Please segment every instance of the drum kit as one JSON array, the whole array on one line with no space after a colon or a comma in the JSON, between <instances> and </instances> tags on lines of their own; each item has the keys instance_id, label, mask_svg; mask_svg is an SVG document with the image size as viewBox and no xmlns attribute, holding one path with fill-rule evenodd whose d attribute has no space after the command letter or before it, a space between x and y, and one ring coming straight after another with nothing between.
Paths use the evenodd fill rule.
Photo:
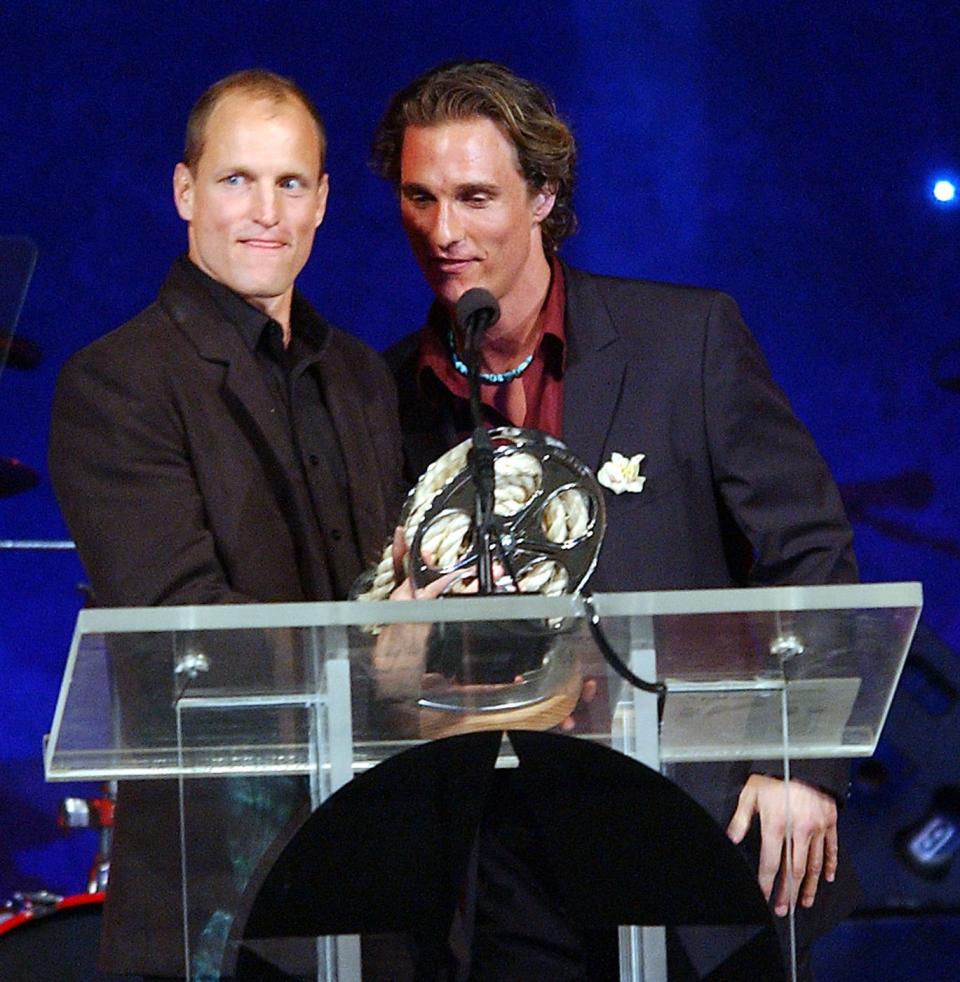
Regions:
<instances>
[{"instance_id":1,"label":"drum kit","mask_svg":"<svg viewBox=\"0 0 960 982\"><path fill-rule=\"evenodd\" d=\"M65 896L48 891L17 892L0 907L0 978L24 982L54 980L61 982L90 982L99 978L96 966L103 906L109 873L109 860L113 823L115 788L105 785L103 796L91 799L67 798L61 803L57 823L65 831L84 827L99 832L99 847L89 872L86 892Z\"/></svg>"},{"instance_id":2,"label":"drum kit","mask_svg":"<svg viewBox=\"0 0 960 982\"><path fill-rule=\"evenodd\" d=\"M113 794L109 790L99 799L65 798L57 822L63 829L90 828L99 831L100 842L85 892L67 897L49 891L17 892L0 906L0 978L28 982L34 979L87 982L98 978L96 964L102 908L109 869L109 849L113 818ZM32 370L41 362L42 352L35 343L14 333L36 259L36 247L28 238L3 235L0 239L0 374L7 367L19 370ZM0 499L29 490L39 485L39 474L16 457L0 455Z\"/></svg>"}]
</instances>

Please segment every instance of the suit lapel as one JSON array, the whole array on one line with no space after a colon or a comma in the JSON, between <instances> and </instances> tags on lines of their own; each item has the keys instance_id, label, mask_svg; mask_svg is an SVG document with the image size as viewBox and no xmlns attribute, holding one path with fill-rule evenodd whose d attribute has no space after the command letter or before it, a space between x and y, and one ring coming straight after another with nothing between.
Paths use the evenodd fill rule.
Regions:
<instances>
[{"instance_id":1,"label":"suit lapel","mask_svg":"<svg viewBox=\"0 0 960 982\"><path fill-rule=\"evenodd\" d=\"M263 444L277 460L285 474L291 477L299 472L299 464L296 458L289 425L270 394L261 369L245 350L229 363L224 384L225 392L247 415L262 436Z\"/></svg>"},{"instance_id":2,"label":"suit lapel","mask_svg":"<svg viewBox=\"0 0 960 982\"><path fill-rule=\"evenodd\" d=\"M564 377L563 438L572 453L596 472L601 465L606 441L620 398L626 367L617 328L592 276L563 265L566 301L565 329L566 333L567 359Z\"/></svg>"},{"instance_id":3,"label":"suit lapel","mask_svg":"<svg viewBox=\"0 0 960 982\"><path fill-rule=\"evenodd\" d=\"M270 394L261 370L245 345L237 329L228 323L210 298L183 282L175 265L161 293L160 299L181 330L190 340L203 360L225 366L224 392L227 399L241 410L259 432L261 444L277 461L285 474L291 475L297 466L289 429Z\"/></svg>"},{"instance_id":4,"label":"suit lapel","mask_svg":"<svg viewBox=\"0 0 960 982\"><path fill-rule=\"evenodd\" d=\"M378 558L382 549L385 530L396 517L387 514L388 503L383 499L384 478L374 449L378 444L369 431L361 400L357 398L357 393L365 383L363 379L345 378L339 368L343 360L326 358L316 363L324 398L342 451L347 477L350 507L362 556L367 562Z\"/></svg>"}]
</instances>

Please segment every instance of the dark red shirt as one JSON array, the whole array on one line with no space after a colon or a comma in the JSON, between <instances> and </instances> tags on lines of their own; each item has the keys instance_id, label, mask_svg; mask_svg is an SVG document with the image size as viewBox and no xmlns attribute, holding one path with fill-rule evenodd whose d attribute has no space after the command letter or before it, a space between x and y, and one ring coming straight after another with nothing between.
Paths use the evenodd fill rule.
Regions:
<instances>
[{"instance_id":1,"label":"dark red shirt","mask_svg":"<svg viewBox=\"0 0 960 982\"><path fill-rule=\"evenodd\" d=\"M565 291L562 268L554 258L551 262L551 281L543 310L543 329L531 363L520 377L526 402L526 409L523 420L507 417L499 384L481 384L481 397L487 426L518 426L540 430L561 438L563 402L563 376L565 365ZM418 378L424 392L429 389L426 376L431 375L456 399L469 403L469 386L467 378L459 373L453 366L448 345L449 317L444 308L435 303L426 325L420 333L418 357Z\"/></svg>"}]
</instances>

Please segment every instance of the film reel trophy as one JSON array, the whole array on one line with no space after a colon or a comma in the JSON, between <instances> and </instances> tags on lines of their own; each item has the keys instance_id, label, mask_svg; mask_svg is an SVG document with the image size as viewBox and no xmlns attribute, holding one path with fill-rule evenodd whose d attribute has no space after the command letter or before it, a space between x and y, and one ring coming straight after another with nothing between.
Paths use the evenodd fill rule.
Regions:
<instances>
[{"instance_id":1,"label":"film reel trophy","mask_svg":"<svg viewBox=\"0 0 960 982\"><path fill-rule=\"evenodd\" d=\"M586 581L596 564L605 526L604 500L594 477L559 441L535 431L503 428L492 431L496 480L495 506L502 548L517 576L516 588L521 592L554 595L576 592ZM416 526L410 546L410 574L416 587L422 587L447 574L459 570L464 574L448 587L448 593L462 593L473 587L477 554L473 536L474 484L464 456L460 472L449 478L418 517L416 491L409 496L401 518L406 529L411 518ZM515 586L505 572L497 580L498 592L512 592Z\"/></svg>"},{"instance_id":2,"label":"film reel trophy","mask_svg":"<svg viewBox=\"0 0 960 982\"><path fill-rule=\"evenodd\" d=\"M421 731L430 737L517 724L548 728L568 716L580 698L582 678L576 654L563 641L563 625L527 622L434 625L425 641L424 678L431 680L418 697ZM604 497L594 476L560 441L538 431L500 427L489 433L494 447L495 513L504 561L495 584L497 593L535 593L552 596L580 591L595 567L606 527ZM444 595L475 593L477 556L473 521L475 486L467 461L471 440L464 441L433 462L406 498L400 519L409 550L405 560L407 573L417 589L453 573ZM358 600L385 600L396 585L390 545L377 567L366 572L352 594Z\"/></svg>"}]
</instances>

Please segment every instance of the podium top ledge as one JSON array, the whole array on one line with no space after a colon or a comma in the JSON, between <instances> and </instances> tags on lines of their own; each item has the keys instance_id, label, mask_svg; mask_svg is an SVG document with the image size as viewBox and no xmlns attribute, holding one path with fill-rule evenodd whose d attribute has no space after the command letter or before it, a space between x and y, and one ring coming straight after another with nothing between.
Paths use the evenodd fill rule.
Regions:
<instances>
[{"instance_id":1,"label":"podium top ledge","mask_svg":"<svg viewBox=\"0 0 960 982\"><path fill-rule=\"evenodd\" d=\"M444 598L440 604L433 600L381 602L280 603L86 609L80 613L76 627L82 633L111 633L369 625L403 623L462 622L500 620L579 618L586 615L582 597L499 596ZM894 583L683 590L627 593L598 593L593 597L596 610L600 615L614 617L732 613L921 607L923 590L919 582Z\"/></svg>"}]
</instances>

